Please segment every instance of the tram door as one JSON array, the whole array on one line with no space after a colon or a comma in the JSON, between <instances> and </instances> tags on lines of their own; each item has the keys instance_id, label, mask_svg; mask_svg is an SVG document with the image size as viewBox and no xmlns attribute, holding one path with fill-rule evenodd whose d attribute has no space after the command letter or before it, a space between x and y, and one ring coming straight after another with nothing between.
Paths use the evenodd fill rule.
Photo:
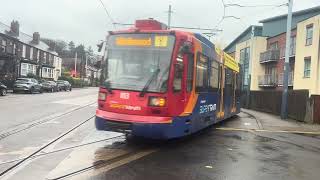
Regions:
<instances>
[{"instance_id":1,"label":"tram door","mask_svg":"<svg viewBox=\"0 0 320 180\"><path fill-rule=\"evenodd\" d=\"M224 118L224 104L225 104L224 100L224 96L225 80L225 69L224 65L221 64L220 66L219 81L220 82L219 85L219 102L217 106L217 119L221 120L222 119Z\"/></svg>"},{"instance_id":2,"label":"tram door","mask_svg":"<svg viewBox=\"0 0 320 180\"><path fill-rule=\"evenodd\" d=\"M237 101L236 97L237 91L236 93L237 89L237 73L233 71L232 72L232 92L231 107L231 113L235 113L236 111L236 105Z\"/></svg>"},{"instance_id":3,"label":"tram door","mask_svg":"<svg viewBox=\"0 0 320 180\"><path fill-rule=\"evenodd\" d=\"M231 108L233 103L232 104L233 96L233 82L232 84L233 76L233 71L229 69L225 69L225 80L224 97L224 114L225 116L223 117L229 117L231 112Z\"/></svg>"}]
</instances>

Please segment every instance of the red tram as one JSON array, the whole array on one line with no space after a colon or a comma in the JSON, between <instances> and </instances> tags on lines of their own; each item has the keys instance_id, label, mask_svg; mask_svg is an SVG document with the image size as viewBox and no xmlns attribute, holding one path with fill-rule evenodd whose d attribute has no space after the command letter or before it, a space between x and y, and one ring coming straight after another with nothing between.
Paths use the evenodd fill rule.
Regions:
<instances>
[{"instance_id":1,"label":"red tram","mask_svg":"<svg viewBox=\"0 0 320 180\"><path fill-rule=\"evenodd\" d=\"M133 28L121 31L110 32L107 42L107 67L105 71L106 80L99 90L98 103L95 122L97 130L104 130L128 133L137 136L154 139L167 139L185 136L191 134L220 121L230 117L240 112L240 76L238 63L230 56L215 47L216 46L200 34L176 30L168 30L165 25L157 21L149 19L150 20L137 20Z\"/></svg>"}]
</instances>

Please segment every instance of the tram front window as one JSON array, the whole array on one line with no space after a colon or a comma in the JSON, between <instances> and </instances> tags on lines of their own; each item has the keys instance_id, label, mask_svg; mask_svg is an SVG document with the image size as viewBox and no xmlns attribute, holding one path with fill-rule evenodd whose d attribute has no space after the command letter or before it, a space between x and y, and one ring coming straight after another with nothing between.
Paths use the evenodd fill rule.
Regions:
<instances>
[{"instance_id":1,"label":"tram front window","mask_svg":"<svg viewBox=\"0 0 320 180\"><path fill-rule=\"evenodd\" d=\"M142 91L148 83L147 92L166 92L172 53L174 42L174 36L169 36L145 34L127 34L125 35L117 35L109 37L108 44L108 65L107 74L108 78L106 82L111 89L117 89L138 91ZM159 38L166 42L158 42Z\"/></svg>"}]
</instances>

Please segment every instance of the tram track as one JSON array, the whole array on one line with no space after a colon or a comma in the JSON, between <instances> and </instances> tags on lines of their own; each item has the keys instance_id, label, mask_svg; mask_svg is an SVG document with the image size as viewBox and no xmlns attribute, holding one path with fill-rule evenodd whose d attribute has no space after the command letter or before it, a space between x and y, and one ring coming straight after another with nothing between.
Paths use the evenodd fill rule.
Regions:
<instances>
[{"instance_id":1,"label":"tram track","mask_svg":"<svg viewBox=\"0 0 320 180\"><path fill-rule=\"evenodd\" d=\"M157 149L148 149L138 148L140 149L133 150L121 155L108 159L104 160L100 160L93 163L94 164L71 172L65 173L65 174L50 178L46 178L49 180L59 180L73 177L74 176L85 176L84 174L94 170L94 173L88 175L90 176L101 173L101 172L105 172L112 169L120 166L129 162L150 154L157 151Z\"/></svg>"},{"instance_id":2,"label":"tram track","mask_svg":"<svg viewBox=\"0 0 320 180\"><path fill-rule=\"evenodd\" d=\"M64 151L71 150L95 144L103 142L114 139L118 138L125 137L125 135L118 135L120 136L116 136L99 140L89 142L72 146L62 148L47 152L40 153L33 156L31 158L43 157L44 156L50 155L56 153L62 152ZM20 161L28 157L22 157L24 158L20 158L7 161L1 162L0 161L0 165L3 165L12 163Z\"/></svg>"},{"instance_id":3,"label":"tram track","mask_svg":"<svg viewBox=\"0 0 320 180\"><path fill-rule=\"evenodd\" d=\"M84 120L75 126L65 132L52 140L48 143L44 145L29 155L22 159L2 172L0 173L0 177L1 177L7 174L12 171L12 170L16 168L26 161L33 158L34 156L38 154L43 150L56 142L69 134L81 126L89 121L95 117L95 115L92 116Z\"/></svg>"},{"instance_id":4,"label":"tram track","mask_svg":"<svg viewBox=\"0 0 320 180\"><path fill-rule=\"evenodd\" d=\"M40 125L57 119L68 115L72 113L80 110L95 104L97 102L91 102L93 103L86 104L86 105L71 109L65 112L51 115L51 116L34 120L30 122L21 124L15 127L3 132L0 132L0 141L12 135L17 134Z\"/></svg>"}]
</instances>

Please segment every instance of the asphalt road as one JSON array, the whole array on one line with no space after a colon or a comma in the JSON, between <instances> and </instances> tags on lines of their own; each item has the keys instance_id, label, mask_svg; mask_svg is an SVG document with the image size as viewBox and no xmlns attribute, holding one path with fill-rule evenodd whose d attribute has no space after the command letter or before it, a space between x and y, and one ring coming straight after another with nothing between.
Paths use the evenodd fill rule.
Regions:
<instances>
[{"instance_id":1,"label":"asphalt road","mask_svg":"<svg viewBox=\"0 0 320 180\"><path fill-rule=\"evenodd\" d=\"M43 149L33 157L24 162L0 178L13 180L28 179L85 179L100 180L111 179L129 180L152 179L156 180L171 179L177 180L193 179L197 180L208 179L249 180L286 179L290 180L307 179L314 180L319 179L320 153L320 137L315 135L296 134L269 130L265 131L252 131L252 129L262 129L261 124L252 116L241 112L238 116L216 125L189 137L164 142L135 139L126 139L121 133L101 132L95 130L93 116L95 111L97 90L96 88L85 89L51 94L19 95L10 95L0 100L1 129L0 144L0 173L17 162L71 129L80 123L85 122L62 138Z\"/></svg>"}]
</instances>

